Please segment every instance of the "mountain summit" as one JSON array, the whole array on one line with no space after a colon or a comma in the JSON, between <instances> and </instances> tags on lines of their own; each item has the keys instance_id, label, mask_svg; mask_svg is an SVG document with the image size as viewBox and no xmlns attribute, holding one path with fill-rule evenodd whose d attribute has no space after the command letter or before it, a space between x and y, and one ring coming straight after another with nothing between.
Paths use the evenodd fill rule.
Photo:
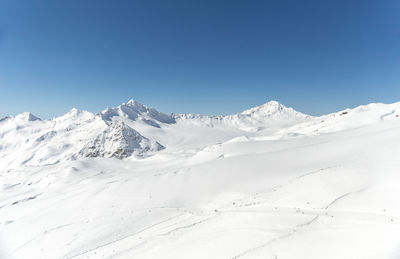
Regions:
<instances>
[{"instance_id":1,"label":"mountain summit","mask_svg":"<svg viewBox=\"0 0 400 259\"><path fill-rule=\"evenodd\" d=\"M124 103L115 108L108 108L99 113L103 119L107 121L112 121L112 118L116 116L121 116L121 117L136 121L136 120L140 120L152 126L159 127L159 123L166 123L168 124L176 122L172 116L160 112L153 108L150 108L132 99L125 103Z\"/></svg>"},{"instance_id":2,"label":"mountain summit","mask_svg":"<svg viewBox=\"0 0 400 259\"><path fill-rule=\"evenodd\" d=\"M36 116L29 112L24 112L20 114L15 117L15 119L23 121L33 121L40 120L40 118L36 117Z\"/></svg>"},{"instance_id":3,"label":"mountain summit","mask_svg":"<svg viewBox=\"0 0 400 259\"><path fill-rule=\"evenodd\" d=\"M299 112L276 101L272 100L262 105L251 108L240 113L239 115L251 116L256 119L272 119L274 120L281 119L285 120L290 119L303 119L311 116Z\"/></svg>"}]
</instances>

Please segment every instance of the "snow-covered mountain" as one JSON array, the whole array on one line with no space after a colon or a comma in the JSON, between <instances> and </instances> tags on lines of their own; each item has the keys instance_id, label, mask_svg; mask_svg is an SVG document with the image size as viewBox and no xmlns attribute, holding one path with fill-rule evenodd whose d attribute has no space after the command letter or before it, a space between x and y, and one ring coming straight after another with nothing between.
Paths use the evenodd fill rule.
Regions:
<instances>
[{"instance_id":1,"label":"snow-covered mountain","mask_svg":"<svg viewBox=\"0 0 400 259\"><path fill-rule=\"evenodd\" d=\"M31 114L24 113L15 117L10 117L6 120L0 122L0 156L2 161L0 170L7 170L21 166L33 167L42 165L58 163L62 161L73 159L90 139L97 135L99 130L103 130L107 125L104 121L90 112L80 111L73 109L66 114L60 117L49 120L41 120Z\"/></svg>"},{"instance_id":2,"label":"snow-covered mountain","mask_svg":"<svg viewBox=\"0 0 400 259\"><path fill-rule=\"evenodd\" d=\"M159 112L153 108L150 108L142 104L131 99L126 103L124 103L115 108L108 108L101 112L100 111L100 115L103 119L107 121L111 121L115 117L121 117L129 119L134 121L139 120L152 126L156 127L160 127L158 123L174 123L175 121L173 117L169 115Z\"/></svg>"},{"instance_id":3,"label":"snow-covered mountain","mask_svg":"<svg viewBox=\"0 0 400 259\"><path fill-rule=\"evenodd\" d=\"M286 107L276 101L271 101L259 106L255 107L237 114L225 116L207 116L188 114L180 114L174 115L175 120L193 123L199 125L203 124L212 127L219 126L236 128L252 132L261 130L268 127L279 126L281 127L295 124L311 118L311 116L300 113L291 108Z\"/></svg>"},{"instance_id":4,"label":"snow-covered mountain","mask_svg":"<svg viewBox=\"0 0 400 259\"><path fill-rule=\"evenodd\" d=\"M100 115L96 115L86 111L80 111L74 108L64 115L50 120L41 120L30 113L23 113L14 117L10 116L0 122L0 156L2 160L1 166L3 170L7 170L17 168L22 165L31 167L57 163L68 160L74 160L81 156L109 156L119 158L123 158L134 154L139 155L143 155L148 152L154 152L163 149L163 146L156 142L148 139L116 118L114 121L106 120Z\"/></svg>"},{"instance_id":5,"label":"snow-covered mountain","mask_svg":"<svg viewBox=\"0 0 400 259\"><path fill-rule=\"evenodd\" d=\"M64 115L50 120L42 120L29 113L6 117L0 120L0 258L268 258L290 259L295 258L399 258L400 206L397 200L400 194L398 186L400 165L400 103L386 104L375 103L316 117L306 115L273 101L233 115L223 116L207 116L187 114L175 114L167 115L132 100L115 108L109 108L97 114L73 109Z\"/></svg>"},{"instance_id":6,"label":"snow-covered mountain","mask_svg":"<svg viewBox=\"0 0 400 259\"><path fill-rule=\"evenodd\" d=\"M107 128L94 139L85 145L85 147L78 153L85 157L114 157L122 159L130 156L134 154L140 155L149 151L158 151L165 148L157 142L149 140L133 129L125 124L121 121L112 121Z\"/></svg>"},{"instance_id":7,"label":"snow-covered mountain","mask_svg":"<svg viewBox=\"0 0 400 259\"><path fill-rule=\"evenodd\" d=\"M32 114L33 113L27 112L25 112L20 114L15 117L16 120L25 121L33 121L40 120L40 119Z\"/></svg>"},{"instance_id":8,"label":"snow-covered mountain","mask_svg":"<svg viewBox=\"0 0 400 259\"><path fill-rule=\"evenodd\" d=\"M235 115L225 116L208 116L181 114L177 115L167 115L130 99L127 103L122 104L115 108L108 108L96 115L86 111L80 111L74 108L64 115L50 120L42 120L28 112L13 117L9 117L0 122L0 157L7 162L2 164L7 170L21 165L34 166L52 164L67 160L76 159L80 156L93 157L101 156L121 158L125 158L131 155L143 155L167 148L178 149L183 145L194 148L200 146L228 140L235 137L248 134L252 135L266 129L272 131L307 120L312 117L300 113L273 101Z\"/></svg>"},{"instance_id":9,"label":"snow-covered mountain","mask_svg":"<svg viewBox=\"0 0 400 259\"><path fill-rule=\"evenodd\" d=\"M42 120L30 113L26 112L14 117L10 116L0 121L0 156L3 161L3 170L17 167L22 165L33 166L52 164L67 160L76 159L80 156L91 157L104 156L108 157L125 158L133 155L142 156L147 153L152 154L165 148L176 151L185 148L203 148L208 145L225 142L243 136L247 138L277 138L292 136L326 133L358 127L374 123L380 120L394 118L400 114L398 103L388 105L382 104L372 104L318 117L314 117L298 112L275 101L271 101L259 106L249 109L237 114L225 116L207 116L188 114L175 114L167 115L130 99L127 103L122 104L115 108L108 108L96 115L90 112L73 109L64 115L50 120Z\"/></svg>"}]
</instances>

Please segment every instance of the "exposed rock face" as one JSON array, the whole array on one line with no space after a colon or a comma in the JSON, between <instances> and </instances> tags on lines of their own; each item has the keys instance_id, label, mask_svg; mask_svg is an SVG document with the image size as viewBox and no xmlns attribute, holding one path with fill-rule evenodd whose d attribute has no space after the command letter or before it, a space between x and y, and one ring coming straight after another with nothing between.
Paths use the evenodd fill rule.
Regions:
<instances>
[{"instance_id":1,"label":"exposed rock face","mask_svg":"<svg viewBox=\"0 0 400 259\"><path fill-rule=\"evenodd\" d=\"M164 149L164 146L155 141L150 140L143 136L135 130L121 121L113 121L106 129L93 140L86 145L80 152L80 155L87 157L113 157L121 159L131 156L132 154L139 155L143 155L147 152L158 151Z\"/></svg>"}]
</instances>

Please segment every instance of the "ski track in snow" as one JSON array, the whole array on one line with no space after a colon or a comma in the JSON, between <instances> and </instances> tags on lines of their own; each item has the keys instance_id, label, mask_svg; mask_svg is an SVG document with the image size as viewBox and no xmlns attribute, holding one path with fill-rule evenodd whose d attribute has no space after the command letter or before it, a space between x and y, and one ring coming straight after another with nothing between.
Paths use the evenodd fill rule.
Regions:
<instances>
[{"instance_id":1,"label":"ski track in snow","mask_svg":"<svg viewBox=\"0 0 400 259\"><path fill-rule=\"evenodd\" d=\"M88 250L69 256L68 255L62 258L66 259L75 258L96 250L123 240L137 235L155 227L159 225L177 218L182 216L184 214L182 214L163 220L152 225L144 228L136 232L117 239L112 241L98 246L89 250Z\"/></svg>"},{"instance_id":2,"label":"ski track in snow","mask_svg":"<svg viewBox=\"0 0 400 259\"><path fill-rule=\"evenodd\" d=\"M258 250L266 247L271 244L275 242L281 241L283 239L288 238L296 234L300 229L304 231L304 228L309 226L317 221L321 215L325 215L321 213L310 220L303 223L297 225L288 233L277 237L267 241L267 242L263 244L247 250L233 257L232 259L235 259L243 257L249 255L249 254ZM332 206L340 200L352 194L357 193L363 190L365 190L364 189L356 191L346 193L341 195L330 202L324 207L324 211L326 211ZM303 175L298 178L300 178L312 174L316 173L314 172Z\"/></svg>"}]
</instances>

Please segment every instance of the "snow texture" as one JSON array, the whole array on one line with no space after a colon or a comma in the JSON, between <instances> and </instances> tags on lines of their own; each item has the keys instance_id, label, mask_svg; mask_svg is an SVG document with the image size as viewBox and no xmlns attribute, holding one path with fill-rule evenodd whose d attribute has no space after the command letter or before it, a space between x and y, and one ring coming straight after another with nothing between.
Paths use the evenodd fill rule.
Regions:
<instances>
[{"instance_id":1,"label":"snow texture","mask_svg":"<svg viewBox=\"0 0 400 259\"><path fill-rule=\"evenodd\" d=\"M0 259L39 258L234 258L309 259L400 258L400 205L398 201L400 176L400 103L386 104L375 103L316 117L306 115L273 101L237 114L226 116L208 116L185 114L167 115L132 100L115 108L109 108L98 114L73 109L65 115L49 120L42 120L29 113L6 117L0 120Z\"/></svg>"}]
</instances>

